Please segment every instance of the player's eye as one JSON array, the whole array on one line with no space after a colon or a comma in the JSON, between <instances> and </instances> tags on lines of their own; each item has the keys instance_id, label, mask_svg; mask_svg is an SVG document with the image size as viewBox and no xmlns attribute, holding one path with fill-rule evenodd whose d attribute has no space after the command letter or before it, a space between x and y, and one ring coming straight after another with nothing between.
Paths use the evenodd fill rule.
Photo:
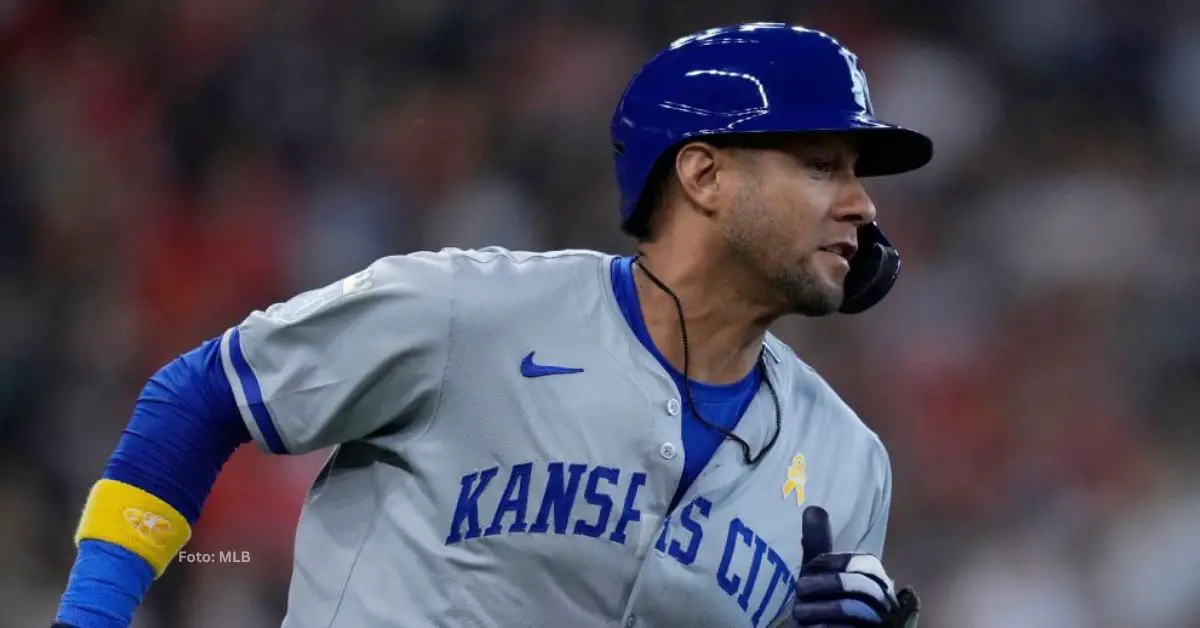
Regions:
<instances>
[{"instance_id":1,"label":"player's eye","mask_svg":"<svg viewBox=\"0 0 1200 628\"><path fill-rule=\"evenodd\" d=\"M833 174L837 172L839 168L838 162L832 159L820 158L811 158L806 163L807 167L822 174Z\"/></svg>"}]
</instances>

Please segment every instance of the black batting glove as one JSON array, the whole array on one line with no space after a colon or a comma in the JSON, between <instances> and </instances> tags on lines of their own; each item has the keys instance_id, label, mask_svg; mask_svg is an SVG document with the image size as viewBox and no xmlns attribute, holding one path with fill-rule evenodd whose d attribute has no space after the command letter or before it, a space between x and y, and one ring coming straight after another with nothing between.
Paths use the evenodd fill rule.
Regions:
<instances>
[{"instance_id":1,"label":"black batting glove","mask_svg":"<svg viewBox=\"0 0 1200 628\"><path fill-rule=\"evenodd\" d=\"M832 536L828 515L822 507L810 506L803 513L803 540L804 558L795 588L796 598L792 611L792 618L797 627L918 628L919 599L911 587L898 591L877 557L863 553L832 553Z\"/></svg>"}]
</instances>

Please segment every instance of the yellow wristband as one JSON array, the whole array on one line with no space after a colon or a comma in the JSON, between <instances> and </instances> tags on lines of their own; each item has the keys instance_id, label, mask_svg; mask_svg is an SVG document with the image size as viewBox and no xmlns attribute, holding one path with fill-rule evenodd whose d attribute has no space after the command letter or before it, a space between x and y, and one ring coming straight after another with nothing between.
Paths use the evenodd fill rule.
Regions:
<instances>
[{"instance_id":1,"label":"yellow wristband","mask_svg":"<svg viewBox=\"0 0 1200 628\"><path fill-rule=\"evenodd\" d=\"M170 562L190 539L191 529L186 519L171 506L159 498L140 488L114 480L102 479L94 485L89 495L75 538L77 546L84 539L102 540L121 546L144 558L154 568L156 578L162 574Z\"/></svg>"}]
</instances>

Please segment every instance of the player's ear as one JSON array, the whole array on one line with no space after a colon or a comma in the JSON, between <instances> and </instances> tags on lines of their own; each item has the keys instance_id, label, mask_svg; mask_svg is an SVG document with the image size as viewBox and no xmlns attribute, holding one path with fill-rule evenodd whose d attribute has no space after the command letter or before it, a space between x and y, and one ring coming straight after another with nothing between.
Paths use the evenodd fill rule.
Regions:
<instances>
[{"instance_id":1,"label":"player's ear","mask_svg":"<svg viewBox=\"0 0 1200 628\"><path fill-rule=\"evenodd\" d=\"M675 154L675 169L680 193L689 200L691 206L710 215L723 205L722 185L728 188L728 173L722 171L728 169L730 155L711 144L704 142L692 142L685 145Z\"/></svg>"}]
</instances>

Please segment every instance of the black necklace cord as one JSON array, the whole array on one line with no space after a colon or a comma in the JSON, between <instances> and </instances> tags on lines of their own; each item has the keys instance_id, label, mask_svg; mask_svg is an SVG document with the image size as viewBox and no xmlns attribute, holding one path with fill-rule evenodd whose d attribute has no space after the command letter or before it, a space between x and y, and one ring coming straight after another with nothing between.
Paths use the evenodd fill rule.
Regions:
<instances>
[{"instance_id":1,"label":"black necklace cord","mask_svg":"<svg viewBox=\"0 0 1200 628\"><path fill-rule=\"evenodd\" d=\"M757 455L752 456L750 445L736 434L710 422L703 417L696 406L690 388L688 335L681 302L676 293L651 272L640 260L642 254L638 253L634 259L637 267L660 289L672 299L676 308L681 335L683 352L683 376L686 400L694 416L708 427L718 431L726 438L735 440L742 447L744 463L751 466L756 465L776 443L781 430L781 407L778 395L768 375L763 354L761 350L757 362L761 380L765 383L773 400L775 413L775 430L773 436Z\"/></svg>"}]
</instances>

